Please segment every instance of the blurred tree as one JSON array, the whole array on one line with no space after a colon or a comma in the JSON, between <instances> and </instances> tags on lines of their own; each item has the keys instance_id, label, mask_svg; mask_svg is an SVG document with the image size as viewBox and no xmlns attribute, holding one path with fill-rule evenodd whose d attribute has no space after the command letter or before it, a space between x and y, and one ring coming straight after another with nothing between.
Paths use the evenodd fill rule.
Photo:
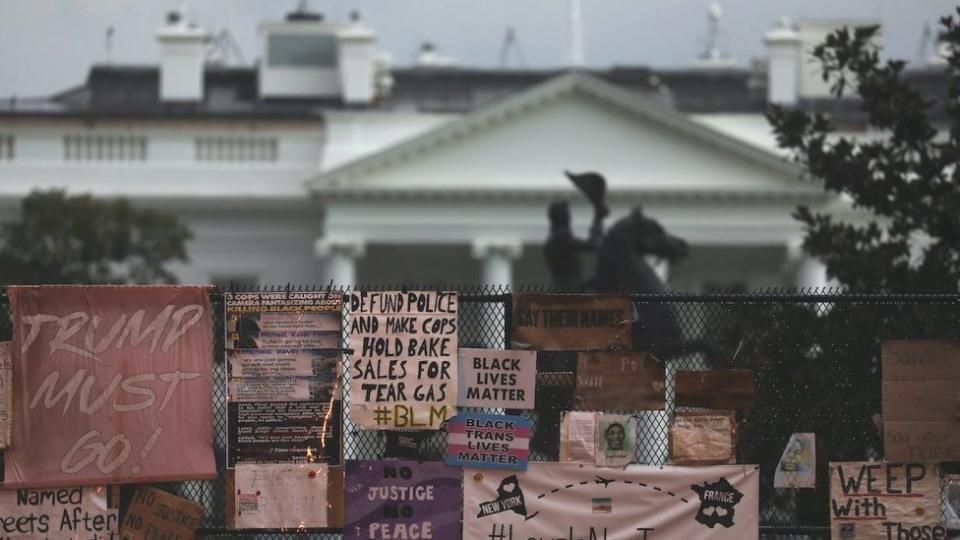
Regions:
<instances>
[{"instance_id":1,"label":"blurred tree","mask_svg":"<svg viewBox=\"0 0 960 540\"><path fill-rule=\"evenodd\" d=\"M861 214L853 219L800 207L794 215L805 227L804 250L825 262L829 275L852 292L957 292L960 281L960 112L960 25L954 16L942 18L942 39L948 44L947 91L942 101L928 101L903 77L904 61L881 61L874 40L878 27L837 30L812 51L834 96L840 100L855 90L870 135L856 139L838 135L829 116L773 106L767 114L781 147L789 150L811 177L821 180L826 190L841 195ZM725 346L734 365L755 370L758 390L754 408L742 415L738 448L740 461L761 464L761 490L767 524L829 524L829 462L874 459L884 456L881 432L880 343L890 339L960 339L960 315L950 302L862 302L843 300L830 303L737 305L726 318ZM773 472L789 437L793 432L815 432L817 439L818 478L816 490L773 490ZM933 119L946 117L945 126Z\"/></svg>"},{"instance_id":2,"label":"blurred tree","mask_svg":"<svg viewBox=\"0 0 960 540\"><path fill-rule=\"evenodd\" d=\"M193 235L174 215L158 211L139 209L123 198L104 200L95 199L90 195L69 195L59 190L35 191L23 199L19 218L0 225L0 284L34 284L173 283L177 278L164 266L171 261L187 261L185 244Z\"/></svg>"},{"instance_id":3,"label":"blurred tree","mask_svg":"<svg viewBox=\"0 0 960 540\"><path fill-rule=\"evenodd\" d=\"M794 215L806 226L804 250L826 263L828 274L852 291L957 291L960 280L960 175L957 165L960 149L960 24L952 15L941 18L941 38L947 46L947 94L941 102L927 100L902 77L906 62L899 60L881 61L873 39L880 28L876 26L837 30L812 51L835 98L843 98L851 88L859 95L869 132L884 137L862 137L857 140L835 136L835 127L827 116L774 106L767 114L781 147L789 150L810 175L823 181L826 190L847 196L855 208L870 212L878 219L865 223L854 223L801 206ZM942 107L947 117L946 132L938 130L930 114L934 107Z\"/></svg>"}]
</instances>

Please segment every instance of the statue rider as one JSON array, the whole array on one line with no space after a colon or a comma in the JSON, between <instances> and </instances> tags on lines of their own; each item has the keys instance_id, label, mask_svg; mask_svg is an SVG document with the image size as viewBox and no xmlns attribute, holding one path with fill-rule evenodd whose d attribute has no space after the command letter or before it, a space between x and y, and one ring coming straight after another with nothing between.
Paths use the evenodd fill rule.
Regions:
<instances>
[{"instance_id":1,"label":"statue rider","mask_svg":"<svg viewBox=\"0 0 960 540\"><path fill-rule=\"evenodd\" d=\"M594 252L598 249L603 233L603 220L610 213L604 201L606 186L605 179L599 174L592 172L577 174L565 171L566 176L584 193L593 205L594 215L588 239L582 239L575 236L572 230L569 204L565 201L556 201L549 206L548 215L550 222L550 230L544 249L544 256L556 290L564 292L584 292L587 287L580 264L580 254Z\"/></svg>"}]
</instances>

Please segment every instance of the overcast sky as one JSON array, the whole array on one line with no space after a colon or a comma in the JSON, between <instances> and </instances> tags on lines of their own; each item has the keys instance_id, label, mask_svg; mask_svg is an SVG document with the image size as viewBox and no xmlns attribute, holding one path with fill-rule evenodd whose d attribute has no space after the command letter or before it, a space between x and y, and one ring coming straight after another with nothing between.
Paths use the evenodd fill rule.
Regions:
<instances>
[{"instance_id":1,"label":"overcast sky","mask_svg":"<svg viewBox=\"0 0 960 540\"><path fill-rule=\"evenodd\" d=\"M0 95L45 95L83 82L91 64L105 60L105 29L114 25L114 63L156 63L157 53L154 32L176 0L0 0ZM500 48L507 28L513 26L528 67L561 66L568 56L567 0L311 0L310 7L331 19L344 20L352 9L358 9L377 34L379 47L393 53L395 65L411 64L419 43L427 39L437 44L443 54L458 58L464 66L497 67ZM682 67L690 65L704 45L707 28L706 12L710 0L582 0L587 64L594 66L639 65ZM945 0L722 0L721 47L743 65L763 53L762 35L782 16L794 18L855 18L880 20L884 26L884 42L890 55L912 60L918 57L925 22L935 26L939 16L954 11L957 2ZM279 19L297 4L295 0L193 0L187 4L190 19L214 32L228 28L238 42L248 64L259 56L255 25L262 20ZM513 55L510 66L516 66L518 57Z\"/></svg>"}]
</instances>

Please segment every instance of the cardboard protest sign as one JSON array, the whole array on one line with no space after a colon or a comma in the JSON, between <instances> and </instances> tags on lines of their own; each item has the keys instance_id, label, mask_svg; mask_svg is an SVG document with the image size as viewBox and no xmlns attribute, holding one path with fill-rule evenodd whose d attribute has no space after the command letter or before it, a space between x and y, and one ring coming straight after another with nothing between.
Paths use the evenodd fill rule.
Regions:
<instances>
[{"instance_id":1,"label":"cardboard protest sign","mask_svg":"<svg viewBox=\"0 0 960 540\"><path fill-rule=\"evenodd\" d=\"M816 464L815 433L794 433L791 437L777 466L774 477L774 488L816 488Z\"/></svg>"},{"instance_id":2,"label":"cardboard protest sign","mask_svg":"<svg viewBox=\"0 0 960 540\"><path fill-rule=\"evenodd\" d=\"M234 500L233 525L237 529L256 528L320 528L328 526L328 469L327 465L307 464L238 464L234 470L233 496Z\"/></svg>"},{"instance_id":3,"label":"cardboard protest sign","mask_svg":"<svg viewBox=\"0 0 960 540\"><path fill-rule=\"evenodd\" d=\"M940 521L940 480L935 464L915 462L830 462L830 513L832 538L844 539L909 538L947 538L945 529Z\"/></svg>"},{"instance_id":4,"label":"cardboard protest sign","mask_svg":"<svg viewBox=\"0 0 960 540\"><path fill-rule=\"evenodd\" d=\"M203 517L203 508L195 503L149 486L139 486L131 502L127 508L121 528L121 539L126 540L148 540L161 539L192 540Z\"/></svg>"},{"instance_id":5,"label":"cardboard protest sign","mask_svg":"<svg viewBox=\"0 0 960 540\"><path fill-rule=\"evenodd\" d=\"M350 413L352 422L363 428L384 430L395 429L438 429L441 424L455 415L457 402L458 344L458 298L455 292L411 292L352 292L349 297L351 358L349 371L351 404Z\"/></svg>"},{"instance_id":6,"label":"cardboard protest sign","mask_svg":"<svg viewBox=\"0 0 960 540\"><path fill-rule=\"evenodd\" d=\"M559 461L566 462L595 463L596 459L597 414L593 412L586 412L570 411L562 413L560 428Z\"/></svg>"},{"instance_id":7,"label":"cardboard protest sign","mask_svg":"<svg viewBox=\"0 0 960 540\"><path fill-rule=\"evenodd\" d=\"M12 386L13 380L11 353L11 342L0 342L0 449L6 449L10 447L12 435L12 428L11 423L13 411L13 390Z\"/></svg>"},{"instance_id":8,"label":"cardboard protest sign","mask_svg":"<svg viewBox=\"0 0 960 540\"><path fill-rule=\"evenodd\" d=\"M882 403L884 426L884 455L887 460L941 461L960 460L960 368L960 344L951 342L925 341L887 341L882 344Z\"/></svg>"},{"instance_id":9,"label":"cardboard protest sign","mask_svg":"<svg viewBox=\"0 0 960 540\"><path fill-rule=\"evenodd\" d=\"M577 369L574 401L577 409L584 410L658 410L665 408L665 366L649 353L639 352L604 352L580 352L577 356Z\"/></svg>"},{"instance_id":10,"label":"cardboard protest sign","mask_svg":"<svg viewBox=\"0 0 960 540\"><path fill-rule=\"evenodd\" d=\"M585 539L590 538L642 539L647 538L684 539L756 540L759 536L758 500L759 474L755 466L717 466L700 468L637 466L606 468L570 463L531 462L527 472L474 469L464 469L463 540Z\"/></svg>"},{"instance_id":11,"label":"cardboard protest sign","mask_svg":"<svg viewBox=\"0 0 960 540\"><path fill-rule=\"evenodd\" d=\"M344 540L393 539L457 539L460 533L461 493L462 471L437 462L393 461L347 461L345 465L345 521L343 535Z\"/></svg>"},{"instance_id":12,"label":"cardboard protest sign","mask_svg":"<svg viewBox=\"0 0 960 540\"><path fill-rule=\"evenodd\" d=\"M597 448L595 454L596 464L602 466L623 466L632 462L635 456L637 439L636 426L636 420L629 415L597 414Z\"/></svg>"},{"instance_id":13,"label":"cardboard protest sign","mask_svg":"<svg viewBox=\"0 0 960 540\"><path fill-rule=\"evenodd\" d=\"M605 349L626 349L632 346L632 308L628 297L615 295L521 295L513 295L512 329L511 340L515 348L551 351Z\"/></svg>"},{"instance_id":14,"label":"cardboard protest sign","mask_svg":"<svg viewBox=\"0 0 960 540\"><path fill-rule=\"evenodd\" d=\"M445 461L448 465L460 467L484 467L517 470L526 470L529 456L530 422L522 416L512 416L462 412L451 420L447 427L448 435Z\"/></svg>"},{"instance_id":15,"label":"cardboard protest sign","mask_svg":"<svg viewBox=\"0 0 960 540\"><path fill-rule=\"evenodd\" d=\"M228 466L232 467L237 463L338 463L340 454L340 401L326 402L288 402L228 403Z\"/></svg>"},{"instance_id":16,"label":"cardboard protest sign","mask_svg":"<svg viewBox=\"0 0 960 540\"><path fill-rule=\"evenodd\" d=\"M14 320L14 445L5 455L5 484L7 488L167 481L215 478L211 413L213 344L210 306L206 289L199 287L171 286L34 286L9 288Z\"/></svg>"},{"instance_id":17,"label":"cardboard protest sign","mask_svg":"<svg viewBox=\"0 0 960 540\"><path fill-rule=\"evenodd\" d=\"M109 507L106 487L86 486L39 490L28 489L0 491L0 538L43 538L51 540L114 540L119 538L118 509Z\"/></svg>"},{"instance_id":18,"label":"cardboard protest sign","mask_svg":"<svg viewBox=\"0 0 960 540\"><path fill-rule=\"evenodd\" d=\"M536 351L503 350L462 348L459 351L459 376L458 405L468 407L519 409L534 409L537 367Z\"/></svg>"},{"instance_id":19,"label":"cardboard protest sign","mask_svg":"<svg viewBox=\"0 0 960 540\"><path fill-rule=\"evenodd\" d=\"M339 462L339 420L342 294L323 292L253 292L255 293L225 293L225 327L228 349L225 353L227 361L228 427L227 464L232 467L235 463L285 462L290 463ZM272 338L257 342L267 332Z\"/></svg>"},{"instance_id":20,"label":"cardboard protest sign","mask_svg":"<svg viewBox=\"0 0 960 540\"><path fill-rule=\"evenodd\" d=\"M754 397L754 390L753 373L749 370L712 370L708 371L677 371L675 375L675 402L677 406L699 407L711 409L732 410L748 408L752 406Z\"/></svg>"},{"instance_id":21,"label":"cardboard protest sign","mask_svg":"<svg viewBox=\"0 0 960 540\"><path fill-rule=\"evenodd\" d=\"M676 414L669 426L669 462L676 465L715 465L736 463L735 422L734 415L729 413L681 413Z\"/></svg>"}]
</instances>

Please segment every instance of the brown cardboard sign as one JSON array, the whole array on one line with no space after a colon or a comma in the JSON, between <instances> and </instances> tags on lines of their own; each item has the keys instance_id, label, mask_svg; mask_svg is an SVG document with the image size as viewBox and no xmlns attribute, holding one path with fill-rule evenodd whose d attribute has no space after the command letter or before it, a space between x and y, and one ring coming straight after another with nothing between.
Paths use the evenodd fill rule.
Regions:
<instances>
[{"instance_id":1,"label":"brown cardboard sign","mask_svg":"<svg viewBox=\"0 0 960 540\"><path fill-rule=\"evenodd\" d=\"M676 415L669 427L669 463L676 465L715 465L736 463L735 423L734 414L718 412L701 414L680 412Z\"/></svg>"},{"instance_id":2,"label":"brown cardboard sign","mask_svg":"<svg viewBox=\"0 0 960 540\"><path fill-rule=\"evenodd\" d=\"M577 371L575 393L575 407L580 410L659 410L665 408L665 367L652 354L641 352L616 352L598 351L596 352L582 352L577 354Z\"/></svg>"},{"instance_id":3,"label":"brown cardboard sign","mask_svg":"<svg viewBox=\"0 0 960 540\"><path fill-rule=\"evenodd\" d=\"M514 295L513 302L511 340L514 348L525 349L531 348L548 351L612 349L629 349L632 343L631 330L632 308L628 297L616 295Z\"/></svg>"},{"instance_id":4,"label":"brown cardboard sign","mask_svg":"<svg viewBox=\"0 0 960 540\"><path fill-rule=\"evenodd\" d=\"M900 460L955 461L960 454L960 422L926 422L910 421L906 422L890 421L884 421L884 454L886 458Z\"/></svg>"},{"instance_id":5,"label":"brown cardboard sign","mask_svg":"<svg viewBox=\"0 0 960 540\"><path fill-rule=\"evenodd\" d=\"M940 380L960 380L960 343L944 341L904 341L887 341L882 344L882 377L884 381L917 381Z\"/></svg>"},{"instance_id":6,"label":"brown cardboard sign","mask_svg":"<svg viewBox=\"0 0 960 540\"><path fill-rule=\"evenodd\" d=\"M753 374L751 370L713 370L709 371L677 371L675 378L675 385L676 389L675 404L679 406L699 407L712 409L733 410L748 408L752 405L754 397L754 387Z\"/></svg>"},{"instance_id":7,"label":"brown cardboard sign","mask_svg":"<svg viewBox=\"0 0 960 540\"><path fill-rule=\"evenodd\" d=\"M141 485L137 490L126 512L121 528L121 538L132 540L144 540L158 538L167 538L183 540L193 539L203 517L203 508L197 504L152 487Z\"/></svg>"},{"instance_id":8,"label":"brown cardboard sign","mask_svg":"<svg viewBox=\"0 0 960 540\"><path fill-rule=\"evenodd\" d=\"M889 460L953 461L960 459L960 344L946 341L889 341L882 344L882 404L884 423L884 456Z\"/></svg>"},{"instance_id":9,"label":"brown cardboard sign","mask_svg":"<svg viewBox=\"0 0 960 540\"><path fill-rule=\"evenodd\" d=\"M941 523L940 502L940 482L936 464L920 462L831 462L829 466L830 498L829 504L831 537L835 539L887 539L912 538L947 539L947 532Z\"/></svg>"}]
</instances>

